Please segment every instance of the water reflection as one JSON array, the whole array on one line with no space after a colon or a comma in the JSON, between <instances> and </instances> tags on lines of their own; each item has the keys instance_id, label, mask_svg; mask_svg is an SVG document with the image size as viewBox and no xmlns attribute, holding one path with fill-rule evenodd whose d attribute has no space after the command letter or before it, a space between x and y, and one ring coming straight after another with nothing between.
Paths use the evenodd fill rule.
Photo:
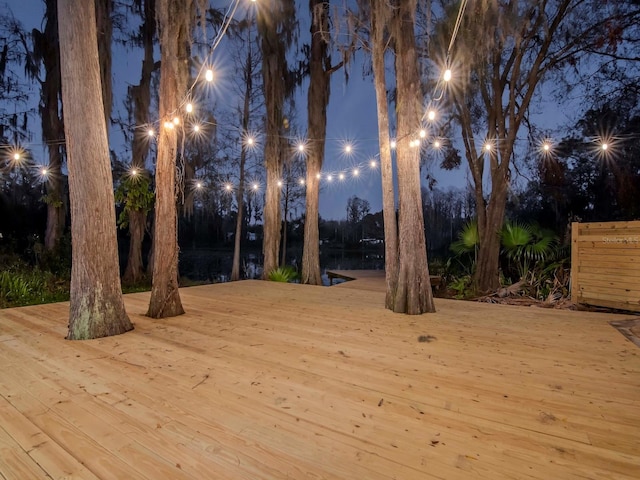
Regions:
<instances>
[{"instance_id":1,"label":"water reflection","mask_svg":"<svg viewBox=\"0 0 640 480\"><path fill-rule=\"evenodd\" d=\"M217 249L196 248L180 250L179 267L180 275L195 281L200 281L216 283L229 281L232 266L233 252ZM352 251L346 250L337 250L323 251L320 259L324 285L330 284L326 275L326 270L350 270L371 269L382 270L384 266L384 256L381 249ZM241 267L242 277L246 279L259 279L262 275L262 256L260 252L247 252L241 258ZM291 250L287 256L287 263L299 269L301 266L302 250Z\"/></svg>"}]
</instances>

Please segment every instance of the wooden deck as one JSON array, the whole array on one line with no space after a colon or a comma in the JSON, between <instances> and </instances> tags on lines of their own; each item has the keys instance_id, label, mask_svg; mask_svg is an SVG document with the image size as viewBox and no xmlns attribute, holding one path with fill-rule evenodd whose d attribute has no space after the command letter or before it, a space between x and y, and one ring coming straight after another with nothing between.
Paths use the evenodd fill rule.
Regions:
<instances>
[{"instance_id":1,"label":"wooden deck","mask_svg":"<svg viewBox=\"0 0 640 480\"><path fill-rule=\"evenodd\" d=\"M607 323L622 316L437 300L438 313L416 317L394 314L383 309L383 280L371 280L321 287L254 281L188 288L180 291L187 315L162 321L145 318L148 293L128 295L125 302L136 329L126 335L84 342L65 341L68 303L0 311L0 479L405 479L640 479L640 350Z\"/></svg>"}]
</instances>

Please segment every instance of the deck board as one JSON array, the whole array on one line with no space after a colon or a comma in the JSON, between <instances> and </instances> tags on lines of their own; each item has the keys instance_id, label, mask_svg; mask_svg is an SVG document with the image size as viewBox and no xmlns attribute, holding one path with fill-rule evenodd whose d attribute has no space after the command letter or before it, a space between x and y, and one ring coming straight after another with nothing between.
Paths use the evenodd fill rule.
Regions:
<instances>
[{"instance_id":1,"label":"deck board","mask_svg":"<svg viewBox=\"0 0 640 480\"><path fill-rule=\"evenodd\" d=\"M0 478L354 479L531 479L566 478L631 479L640 477L640 350L607 323L633 317L483 304L436 299L436 314L417 316L396 315L384 309L384 276L352 272L359 280L328 287L249 281L181 289L186 315L158 321L145 317L149 293L127 295L124 302L136 329L124 335L83 342L65 341L68 303L0 310Z\"/></svg>"}]
</instances>

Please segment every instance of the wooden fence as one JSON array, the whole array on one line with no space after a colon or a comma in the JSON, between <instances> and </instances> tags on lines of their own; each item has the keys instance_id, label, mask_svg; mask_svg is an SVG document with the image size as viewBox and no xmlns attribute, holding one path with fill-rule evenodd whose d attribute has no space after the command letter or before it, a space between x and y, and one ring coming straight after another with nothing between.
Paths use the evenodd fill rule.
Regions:
<instances>
[{"instance_id":1,"label":"wooden fence","mask_svg":"<svg viewBox=\"0 0 640 480\"><path fill-rule=\"evenodd\" d=\"M571 280L572 302L640 312L640 220L630 222L580 223L572 223Z\"/></svg>"}]
</instances>

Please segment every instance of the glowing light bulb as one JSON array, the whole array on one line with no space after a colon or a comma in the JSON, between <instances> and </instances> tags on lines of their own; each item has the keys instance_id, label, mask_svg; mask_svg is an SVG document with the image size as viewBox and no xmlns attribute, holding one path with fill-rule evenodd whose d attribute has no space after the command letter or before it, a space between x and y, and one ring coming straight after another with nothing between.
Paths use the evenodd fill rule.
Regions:
<instances>
[{"instance_id":1,"label":"glowing light bulb","mask_svg":"<svg viewBox=\"0 0 640 480\"><path fill-rule=\"evenodd\" d=\"M283 184L282 181L278 181L277 184L278 187L282 187Z\"/></svg>"},{"instance_id":2,"label":"glowing light bulb","mask_svg":"<svg viewBox=\"0 0 640 480\"><path fill-rule=\"evenodd\" d=\"M248 137L246 141L247 145L252 146L254 143L254 139L252 137Z\"/></svg>"},{"instance_id":3,"label":"glowing light bulb","mask_svg":"<svg viewBox=\"0 0 640 480\"><path fill-rule=\"evenodd\" d=\"M300 179L299 182L300 185L305 185L305 181L304 179Z\"/></svg>"},{"instance_id":4,"label":"glowing light bulb","mask_svg":"<svg viewBox=\"0 0 640 480\"><path fill-rule=\"evenodd\" d=\"M196 124L196 125L193 126L193 131L197 133L198 132L200 131L200 126Z\"/></svg>"},{"instance_id":5,"label":"glowing light bulb","mask_svg":"<svg viewBox=\"0 0 640 480\"><path fill-rule=\"evenodd\" d=\"M352 151L352 146L350 145L346 145L345 148L345 152L347 153L351 153Z\"/></svg>"},{"instance_id":6,"label":"glowing light bulb","mask_svg":"<svg viewBox=\"0 0 640 480\"><path fill-rule=\"evenodd\" d=\"M490 152L492 148L491 144L490 143L486 143L484 146L484 150L487 152Z\"/></svg>"},{"instance_id":7,"label":"glowing light bulb","mask_svg":"<svg viewBox=\"0 0 640 480\"><path fill-rule=\"evenodd\" d=\"M440 148L441 144L440 141L436 140L433 144L434 148Z\"/></svg>"},{"instance_id":8,"label":"glowing light bulb","mask_svg":"<svg viewBox=\"0 0 640 480\"><path fill-rule=\"evenodd\" d=\"M420 138L425 138L427 134L427 132L423 129L421 129L419 133Z\"/></svg>"},{"instance_id":9,"label":"glowing light bulb","mask_svg":"<svg viewBox=\"0 0 640 480\"><path fill-rule=\"evenodd\" d=\"M357 168L353 170L353 176L357 177L359 174L359 168L358 170Z\"/></svg>"},{"instance_id":10,"label":"glowing light bulb","mask_svg":"<svg viewBox=\"0 0 640 480\"><path fill-rule=\"evenodd\" d=\"M151 137L155 136L155 133L153 129L149 129L147 133L149 137Z\"/></svg>"},{"instance_id":11,"label":"glowing light bulb","mask_svg":"<svg viewBox=\"0 0 640 480\"><path fill-rule=\"evenodd\" d=\"M327 177L327 181L330 182L331 182L333 178L332 175L328 175Z\"/></svg>"},{"instance_id":12,"label":"glowing light bulb","mask_svg":"<svg viewBox=\"0 0 640 480\"><path fill-rule=\"evenodd\" d=\"M451 69L446 69L443 76L444 81L447 82L451 80L452 78L452 73Z\"/></svg>"},{"instance_id":13,"label":"glowing light bulb","mask_svg":"<svg viewBox=\"0 0 640 480\"><path fill-rule=\"evenodd\" d=\"M340 179L338 180L343 180L345 179L345 175L342 173L340 173L338 177Z\"/></svg>"},{"instance_id":14,"label":"glowing light bulb","mask_svg":"<svg viewBox=\"0 0 640 480\"><path fill-rule=\"evenodd\" d=\"M173 120L173 124L177 126L178 125L180 124L180 120L179 117L174 117Z\"/></svg>"},{"instance_id":15,"label":"glowing light bulb","mask_svg":"<svg viewBox=\"0 0 640 480\"><path fill-rule=\"evenodd\" d=\"M395 149L397 146L397 144L395 140L392 140L390 143L390 147L391 149Z\"/></svg>"},{"instance_id":16,"label":"glowing light bulb","mask_svg":"<svg viewBox=\"0 0 640 480\"><path fill-rule=\"evenodd\" d=\"M319 173L317 174L316 175L316 179L321 179L321 174Z\"/></svg>"},{"instance_id":17,"label":"glowing light bulb","mask_svg":"<svg viewBox=\"0 0 640 480\"><path fill-rule=\"evenodd\" d=\"M167 122L169 121L165 122L164 123L164 127L167 129L172 129L174 128L174 124L171 122Z\"/></svg>"},{"instance_id":18,"label":"glowing light bulb","mask_svg":"<svg viewBox=\"0 0 640 480\"><path fill-rule=\"evenodd\" d=\"M131 174L132 176L136 176L138 173L137 168L136 170L135 168L131 170Z\"/></svg>"},{"instance_id":19,"label":"glowing light bulb","mask_svg":"<svg viewBox=\"0 0 640 480\"><path fill-rule=\"evenodd\" d=\"M302 144L299 144L297 148L299 152L304 152L305 148L304 144L300 143Z\"/></svg>"},{"instance_id":20,"label":"glowing light bulb","mask_svg":"<svg viewBox=\"0 0 640 480\"><path fill-rule=\"evenodd\" d=\"M608 150L609 146L607 143L604 143L601 145L601 149L604 151Z\"/></svg>"},{"instance_id":21,"label":"glowing light bulb","mask_svg":"<svg viewBox=\"0 0 640 480\"><path fill-rule=\"evenodd\" d=\"M213 74L213 70L209 69L207 69L205 73L205 80L208 82L212 82L213 80L214 75Z\"/></svg>"},{"instance_id":22,"label":"glowing light bulb","mask_svg":"<svg viewBox=\"0 0 640 480\"><path fill-rule=\"evenodd\" d=\"M194 108L192 103L187 103L185 109L187 113L192 113L194 109Z\"/></svg>"},{"instance_id":23,"label":"glowing light bulb","mask_svg":"<svg viewBox=\"0 0 640 480\"><path fill-rule=\"evenodd\" d=\"M231 191L232 190L232 186L230 184L226 184L225 186L225 190L227 191Z\"/></svg>"},{"instance_id":24,"label":"glowing light bulb","mask_svg":"<svg viewBox=\"0 0 640 480\"><path fill-rule=\"evenodd\" d=\"M371 160L370 163L371 168L376 168L377 164L378 163L374 160Z\"/></svg>"},{"instance_id":25,"label":"glowing light bulb","mask_svg":"<svg viewBox=\"0 0 640 480\"><path fill-rule=\"evenodd\" d=\"M542 151L549 152L551 148L551 147L549 143L544 143L542 149L544 150Z\"/></svg>"},{"instance_id":26,"label":"glowing light bulb","mask_svg":"<svg viewBox=\"0 0 640 480\"><path fill-rule=\"evenodd\" d=\"M43 168L41 169L41 173L43 176L47 176L48 172L47 168Z\"/></svg>"},{"instance_id":27,"label":"glowing light bulb","mask_svg":"<svg viewBox=\"0 0 640 480\"><path fill-rule=\"evenodd\" d=\"M255 183L252 185L252 189L254 190L258 190L259 186L257 183Z\"/></svg>"},{"instance_id":28,"label":"glowing light bulb","mask_svg":"<svg viewBox=\"0 0 640 480\"><path fill-rule=\"evenodd\" d=\"M427 115L428 119L432 121L434 120L436 116L436 112L434 110L430 110Z\"/></svg>"},{"instance_id":29,"label":"glowing light bulb","mask_svg":"<svg viewBox=\"0 0 640 480\"><path fill-rule=\"evenodd\" d=\"M198 189L202 189L203 185L201 182L197 182L196 184L196 188Z\"/></svg>"}]
</instances>

